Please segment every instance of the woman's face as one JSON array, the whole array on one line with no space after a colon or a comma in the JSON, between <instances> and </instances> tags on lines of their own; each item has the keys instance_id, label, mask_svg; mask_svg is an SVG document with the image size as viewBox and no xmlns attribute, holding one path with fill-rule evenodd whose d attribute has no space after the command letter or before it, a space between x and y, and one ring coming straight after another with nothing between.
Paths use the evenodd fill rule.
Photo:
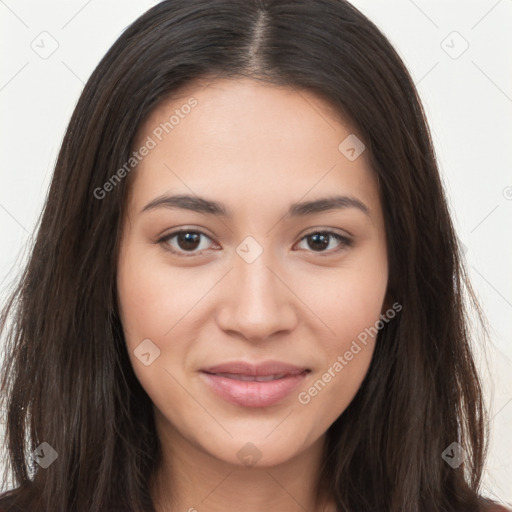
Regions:
<instances>
[{"instance_id":1,"label":"woman's face","mask_svg":"<svg viewBox=\"0 0 512 512\"><path fill-rule=\"evenodd\" d=\"M377 185L361 143L327 104L311 93L244 79L224 80L185 89L180 97L159 106L141 126L135 147L140 161L133 175L118 264L118 292L127 348L136 375L154 404L158 431L172 443L183 443L230 464L276 465L313 446L351 402L368 369L374 347L376 326L383 311L388 277L385 232Z\"/></svg>"}]
</instances>

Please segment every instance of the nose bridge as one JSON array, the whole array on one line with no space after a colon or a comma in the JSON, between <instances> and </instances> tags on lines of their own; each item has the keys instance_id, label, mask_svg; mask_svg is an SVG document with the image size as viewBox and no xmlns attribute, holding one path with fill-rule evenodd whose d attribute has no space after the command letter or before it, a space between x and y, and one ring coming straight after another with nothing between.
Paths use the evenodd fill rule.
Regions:
<instances>
[{"instance_id":1,"label":"nose bridge","mask_svg":"<svg viewBox=\"0 0 512 512\"><path fill-rule=\"evenodd\" d=\"M240 293L239 300L241 304L250 305L250 311L256 312L252 306L256 306L259 309L266 309L270 307L270 302L278 302L276 296L279 292L275 276L269 269L273 263L266 257L263 254L250 264L241 258L235 263L235 273Z\"/></svg>"},{"instance_id":2,"label":"nose bridge","mask_svg":"<svg viewBox=\"0 0 512 512\"><path fill-rule=\"evenodd\" d=\"M275 332L292 329L296 320L293 302L293 296L274 274L280 275L280 270L268 247L264 250L260 243L258 248L253 240L246 240L239 245L233 261L233 270L230 274L230 279L224 284L227 288L225 299L218 317L219 324L222 329L237 332L246 338L255 340L266 338Z\"/></svg>"}]
</instances>

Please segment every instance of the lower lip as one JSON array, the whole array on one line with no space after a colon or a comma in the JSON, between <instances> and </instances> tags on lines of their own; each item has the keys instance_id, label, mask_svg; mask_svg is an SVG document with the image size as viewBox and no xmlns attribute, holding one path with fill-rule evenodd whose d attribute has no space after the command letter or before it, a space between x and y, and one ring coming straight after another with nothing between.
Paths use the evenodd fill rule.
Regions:
<instances>
[{"instance_id":1,"label":"lower lip","mask_svg":"<svg viewBox=\"0 0 512 512\"><path fill-rule=\"evenodd\" d=\"M254 381L243 381L203 372L201 374L206 382L215 393L224 399L239 406L256 408L269 406L277 403L283 399L288 395L303 381L307 374L305 371L299 374L291 375L271 381L260 382Z\"/></svg>"}]
</instances>

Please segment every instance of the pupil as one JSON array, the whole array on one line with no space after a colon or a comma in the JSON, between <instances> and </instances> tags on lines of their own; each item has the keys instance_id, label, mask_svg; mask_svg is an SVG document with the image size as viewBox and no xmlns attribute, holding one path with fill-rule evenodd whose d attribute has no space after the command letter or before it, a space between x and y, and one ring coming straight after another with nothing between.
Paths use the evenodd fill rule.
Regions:
<instances>
[{"instance_id":1,"label":"pupil","mask_svg":"<svg viewBox=\"0 0 512 512\"><path fill-rule=\"evenodd\" d=\"M319 246L315 247L310 244L312 243L308 243L308 245L314 250L319 250L324 249L328 246L329 242L328 240L328 236L321 234L313 234L315 235L310 235L309 239L314 241L314 243L321 242L320 248Z\"/></svg>"},{"instance_id":2,"label":"pupil","mask_svg":"<svg viewBox=\"0 0 512 512\"><path fill-rule=\"evenodd\" d=\"M201 236L197 233L179 233L178 236L178 244L181 249L196 249L199 242L199 237Z\"/></svg>"}]
</instances>

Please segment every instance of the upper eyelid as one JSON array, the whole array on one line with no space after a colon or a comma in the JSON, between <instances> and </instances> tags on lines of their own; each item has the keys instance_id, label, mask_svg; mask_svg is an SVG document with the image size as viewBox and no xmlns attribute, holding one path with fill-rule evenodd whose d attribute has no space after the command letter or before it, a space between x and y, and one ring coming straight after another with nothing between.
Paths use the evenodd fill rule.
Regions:
<instances>
[{"instance_id":1,"label":"upper eyelid","mask_svg":"<svg viewBox=\"0 0 512 512\"><path fill-rule=\"evenodd\" d=\"M307 233L302 234L300 239L302 240L303 238L312 234L319 233L327 233L333 235L338 235L345 238L349 239L352 238L352 235L345 231L342 233L332 228L315 228L310 231L305 232Z\"/></svg>"}]
</instances>

